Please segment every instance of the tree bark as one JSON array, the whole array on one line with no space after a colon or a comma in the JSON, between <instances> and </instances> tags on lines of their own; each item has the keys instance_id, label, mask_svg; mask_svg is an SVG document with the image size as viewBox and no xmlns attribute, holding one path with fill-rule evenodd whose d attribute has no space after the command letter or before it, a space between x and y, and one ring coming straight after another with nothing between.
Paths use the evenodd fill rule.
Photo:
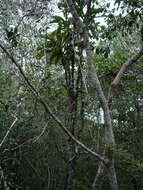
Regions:
<instances>
[{"instance_id":1,"label":"tree bark","mask_svg":"<svg viewBox=\"0 0 143 190\"><path fill-rule=\"evenodd\" d=\"M87 30L87 26L83 23L78 14L72 0L66 0L68 6L71 13L73 17L74 23L76 25L77 31L81 36L81 37L84 41L85 48L87 61L88 66L89 70L89 73L91 80L92 83L98 96L98 98L100 102L104 113L105 129L105 139L108 144L114 145L115 143L115 141L112 126L110 114L110 112L107 99L106 99L104 94L94 66L94 62L92 54L91 45L89 39L88 31ZM109 162L107 165L108 176L110 184L110 189L113 190L118 190L118 186L115 168L114 165L114 160L112 151L108 148L107 149L105 152L107 151L108 154L106 155L109 160Z\"/></svg>"},{"instance_id":2,"label":"tree bark","mask_svg":"<svg viewBox=\"0 0 143 190\"><path fill-rule=\"evenodd\" d=\"M73 141L69 142L68 159L69 157L68 164L68 173L67 184L67 188L65 189L70 190L75 190L76 188L76 157L75 150L75 146Z\"/></svg>"},{"instance_id":3,"label":"tree bark","mask_svg":"<svg viewBox=\"0 0 143 190\"><path fill-rule=\"evenodd\" d=\"M110 184L111 190L118 190L118 185L117 180L116 173L114 165L114 161L113 157L110 161L110 163L105 167L107 167L107 171Z\"/></svg>"},{"instance_id":4,"label":"tree bark","mask_svg":"<svg viewBox=\"0 0 143 190\"><path fill-rule=\"evenodd\" d=\"M68 66L68 70L65 70L65 75L67 72L69 77L68 78L69 84L67 84L67 87L69 99L69 115L68 122L69 130L73 136L76 136L77 115L78 93L77 95L77 93L75 85L76 84L75 71L75 63L74 56L72 61L71 59L71 68L68 63L67 67L63 67L66 69ZM75 190L76 188L76 154L75 150L76 146L75 142L70 138L68 142L68 167L67 190ZM67 80L66 74L65 77Z\"/></svg>"},{"instance_id":5,"label":"tree bark","mask_svg":"<svg viewBox=\"0 0 143 190\"><path fill-rule=\"evenodd\" d=\"M67 190L75 190L76 186L76 159L75 146L76 146L74 141L70 138L68 142L68 171L67 186ZM68 121L69 130L74 137L75 135L76 120L77 110L77 101L75 97L75 95L74 88L72 88L71 90L70 88L69 97L70 102L69 105L69 123Z\"/></svg>"}]
</instances>

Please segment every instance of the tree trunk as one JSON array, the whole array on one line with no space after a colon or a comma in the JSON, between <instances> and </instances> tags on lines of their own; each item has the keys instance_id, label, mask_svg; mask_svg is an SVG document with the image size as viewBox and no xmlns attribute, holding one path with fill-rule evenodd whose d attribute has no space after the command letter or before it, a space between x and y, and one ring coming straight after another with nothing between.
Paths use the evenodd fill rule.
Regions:
<instances>
[{"instance_id":1,"label":"tree trunk","mask_svg":"<svg viewBox=\"0 0 143 190\"><path fill-rule=\"evenodd\" d=\"M109 107L107 101L107 100L104 95L103 91L101 87L100 80L99 82L98 77L95 70L92 54L90 48L90 44L88 40L87 41L87 47L86 49L87 59L89 70L89 74L91 78L91 81L96 91L100 102L104 113L105 129L105 139L106 143L107 143L112 146L113 145L115 144L114 134L113 131L112 124L111 120ZM118 190L118 185L117 180L116 173L114 165L113 151L109 149L111 148L109 146L109 148L107 147L105 151L105 156L106 154L107 159L109 159L108 167L107 168L107 172L110 184L110 186L111 190Z\"/></svg>"},{"instance_id":2,"label":"tree trunk","mask_svg":"<svg viewBox=\"0 0 143 190\"><path fill-rule=\"evenodd\" d=\"M118 190L118 185L117 180L116 173L114 165L114 159L111 159L110 162L107 167L107 171L110 184L110 186L111 190Z\"/></svg>"},{"instance_id":3,"label":"tree trunk","mask_svg":"<svg viewBox=\"0 0 143 190\"><path fill-rule=\"evenodd\" d=\"M75 190L76 180L76 158L75 147L75 143L70 137L68 144L68 173L67 186L67 190ZM77 106L76 103L77 102L72 99L74 97L70 97L71 99L70 109L69 124L70 129L69 127L69 129L73 136L75 136L75 132L76 116L76 108Z\"/></svg>"},{"instance_id":4,"label":"tree trunk","mask_svg":"<svg viewBox=\"0 0 143 190\"><path fill-rule=\"evenodd\" d=\"M66 0L67 3L70 11L73 17L74 22L76 26L77 31L80 35L82 39L84 39L85 50L86 52L86 57L89 71L89 75L91 79L91 83L92 83L99 100L104 113L105 129L105 137L106 143L113 145L115 144L114 133L113 134L112 124L111 120L109 107L108 105L108 101L105 96L99 80L95 69L92 49L91 48L91 44L89 40L89 32L87 29L88 27L83 22L78 14L78 13L72 0ZM116 176L116 172L114 166L114 160L112 151L109 150L111 149L107 147L105 151L105 154L107 158L109 161L107 169L109 181L110 181L110 186L111 190L118 190L118 185ZM108 155L109 152L109 157ZM106 153L107 151L107 155Z\"/></svg>"},{"instance_id":5,"label":"tree trunk","mask_svg":"<svg viewBox=\"0 0 143 190\"><path fill-rule=\"evenodd\" d=\"M75 129L77 121L77 93L75 89L75 66L74 59L71 63L71 70L70 67L68 72L71 72L68 74L72 77L69 78L69 87L67 83L69 101L69 118L68 123L69 129L72 135L75 136L76 134ZM75 190L76 186L76 154L75 150L76 146L75 142L70 138L68 142L68 171L67 186L67 190Z\"/></svg>"},{"instance_id":6,"label":"tree trunk","mask_svg":"<svg viewBox=\"0 0 143 190\"><path fill-rule=\"evenodd\" d=\"M75 190L76 184L76 158L75 149L75 145L72 143L74 143L71 139L70 141L72 142L69 142L69 147L68 158L69 156L68 165L68 173L67 186L67 190Z\"/></svg>"}]
</instances>

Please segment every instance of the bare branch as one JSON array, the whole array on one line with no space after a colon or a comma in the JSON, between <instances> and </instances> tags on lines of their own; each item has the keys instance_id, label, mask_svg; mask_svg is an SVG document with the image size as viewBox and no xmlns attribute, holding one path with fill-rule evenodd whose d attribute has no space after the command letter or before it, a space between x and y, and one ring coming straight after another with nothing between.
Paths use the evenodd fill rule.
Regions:
<instances>
[{"instance_id":1,"label":"bare branch","mask_svg":"<svg viewBox=\"0 0 143 190\"><path fill-rule=\"evenodd\" d=\"M96 190L98 187L98 183L100 182L99 178L100 178L103 171L103 163L102 162L100 163L99 164L96 176L95 175L94 181L92 185L92 190Z\"/></svg>"},{"instance_id":2,"label":"bare branch","mask_svg":"<svg viewBox=\"0 0 143 190\"><path fill-rule=\"evenodd\" d=\"M39 136L38 134L37 138L36 136L33 142L34 143L38 141L45 132L47 128L47 124L46 124L40 134Z\"/></svg>"},{"instance_id":3,"label":"bare branch","mask_svg":"<svg viewBox=\"0 0 143 190\"><path fill-rule=\"evenodd\" d=\"M127 60L128 61L124 63L121 67L119 71L111 84L110 89L109 87L108 97L108 101L109 105L111 105L113 96L113 91L115 87L116 89L116 86L120 83L122 76L123 78L124 73L127 69L127 68L137 61L143 54L143 46L138 53L137 53L133 56Z\"/></svg>"},{"instance_id":4,"label":"bare branch","mask_svg":"<svg viewBox=\"0 0 143 190\"><path fill-rule=\"evenodd\" d=\"M16 61L12 55L7 51L6 47L4 47L3 44L2 46L0 42L0 47L6 54L15 65L18 69L21 74L27 83L28 85L35 95L38 95L38 92L36 90L29 81L25 74L20 66Z\"/></svg>"},{"instance_id":5,"label":"bare branch","mask_svg":"<svg viewBox=\"0 0 143 190\"><path fill-rule=\"evenodd\" d=\"M40 96L38 92L30 82L26 76L24 72L21 67L14 58L0 42L0 46L1 48L6 54L10 59L12 62L18 69L20 73L23 77L27 83L28 87L30 88L38 102L44 107L46 113L48 113L51 117L58 125L67 136L68 136L77 144L82 148L92 155L96 157L97 159L101 161L105 164L109 163L108 162L108 159L105 159L104 157L88 148L88 147L74 137L71 133L63 124L58 118L52 111L46 101Z\"/></svg>"},{"instance_id":6,"label":"bare branch","mask_svg":"<svg viewBox=\"0 0 143 190\"><path fill-rule=\"evenodd\" d=\"M16 116L15 117L14 115L15 119L7 131L5 135L0 144L0 149L6 140L13 127L18 119Z\"/></svg>"}]
</instances>

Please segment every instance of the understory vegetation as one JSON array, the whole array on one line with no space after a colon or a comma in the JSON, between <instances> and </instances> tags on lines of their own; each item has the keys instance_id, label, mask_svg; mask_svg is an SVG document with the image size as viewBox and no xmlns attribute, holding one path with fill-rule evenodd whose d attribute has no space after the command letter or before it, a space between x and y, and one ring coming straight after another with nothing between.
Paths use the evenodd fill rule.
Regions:
<instances>
[{"instance_id":1,"label":"understory vegetation","mask_svg":"<svg viewBox=\"0 0 143 190\"><path fill-rule=\"evenodd\" d=\"M0 4L0 190L143 190L143 69L143 3L139 0L108 0L104 1L92 0L61 0L57 1L51 0L2 0Z\"/></svg>"}]
</instances>

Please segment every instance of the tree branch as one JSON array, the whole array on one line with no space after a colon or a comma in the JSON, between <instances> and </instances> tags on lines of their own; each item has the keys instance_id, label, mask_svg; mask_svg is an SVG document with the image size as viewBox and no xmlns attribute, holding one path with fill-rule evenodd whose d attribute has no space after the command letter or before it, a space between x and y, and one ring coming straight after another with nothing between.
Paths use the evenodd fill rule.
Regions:
<instances>
[{"instance_id":1,"label":"tree branch","mask_svg":"<svg viewBox=\"0 0 143 190\"><path fill-rule=\"evenodd\" d=\"M101 161L106 165L108 163L108 159L105 159L104 157L97 153L93 151L81 142L74 137L71 133L63 124L58 118L52 111L46 101L40 96L38 92L30 82L26 76L24 72L21 67L14 58L0 42L0 46L1 48L6 54L12 62L18 69L20 73L23 77L27 83L28 87L30 88L38 102L44 107L46 113L48 113L51 117L58 125L67 136L68 136L77 144L82 148L92 155L96 157L97 159Z\"/></svg>"},{"instance_id":2,"label":"tree branch","mask_svg":"<svg viewBox=\"0 0 143 190\"><path fill-rule=\"evenodd\" d=\"M101 180L98 178L100 178L102 173L104 169L103 167L103 163L102 162L100 163L99 164L96 176L95 176L92 186L92 190L96 190L98 187L99 183L101 183Z\"/></svg>"},{"instance_id":3,"label":"tree branch","mask_svg":"<svg viewBox=\"0 0 143 190\"><path fill-rule=\"evenodd\" d=\"M143 46L139 51L138 53L137 53L127 60L128 61L124 63L121 67L119 71L114 79L111 84L109 89L108 96L108 104L111 105L112 101L114 88L116 88L116 86L120 83L122 76L123 78L124 73L127 69L127 68L137 61L143 54Z\"/></svg>"},{"instance_id":4,"label":"tree branch","mask_svg":"<svg viewBox=\"0 0 143 190\"><path fill-rule=\"evenodd\" d=\"M0 149L6 140L10 132L18 119L18 118L14 116L15 118L15 119L7 131L5 135L0 144Z\"/></svg>"},{"instance_id":5,"label":"tree branch","mask_svg":"<svg viewBox=\"0 0 143 190\"><path fill-rule=\"evenodd\" d=\"M35 143L42 137L46 130L48 125L46 124L42 130L40 134L41 135L36 136L34 139L33 143Z\"/></svg>"}]
</instances>

